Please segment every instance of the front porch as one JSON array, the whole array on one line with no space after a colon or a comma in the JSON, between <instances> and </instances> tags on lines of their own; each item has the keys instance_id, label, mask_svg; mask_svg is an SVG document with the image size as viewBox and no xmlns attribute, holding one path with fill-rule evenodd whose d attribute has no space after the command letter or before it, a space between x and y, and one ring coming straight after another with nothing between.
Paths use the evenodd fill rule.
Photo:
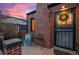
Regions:
<instances>
[{"instance_id":1,"label":"front porch","mask_svg":"<svg viewBox=\"0 0 79 59\"><path fill-rule=\"evenodd\" d=\"M37 46L22 46L22 55L54 55L53 50L53 48L49 49Z\"/></svg>"},{"instance_id":2,"label":"front porch","mask_svg":"<svg viewBox=\"0 0 79 59\"><path fill-rule=\"evenodd\" d=\"M62 49L62 48L55 47L55 48L50 48L50 49L44 47L41 47L42 46L34 45L33 43L32 45L22 45L22 47L20 52L22 53L20 55L72 55L72 54L75 54L75 51L70 51L70 50ZM16 50L16 48L13 49L12 51L14 51L14 53L17 53L17 51L19 51L19 49L18 50ZM1 52L1 50L0 50L0 55L3 55L3 53ZM69 53L71 52L72 54ZM9 55L11 55L10 53ZM16 55L16 54L13 54ZM14 45L15 46L15 45ZM15 50L15 51L14 50ZM5 55L5 54L4 54Z\"/></svg>"},{"instance_id":3,"label":"front porch","mask_svg":"<svg viewBox=\"0 0 79 59\"><path fill-rule=\"evenodd\" d=\"M70 50L60 48L56 47L50 49L38 46L22 46L22 55L76 55L77 53L77 52Z\"/></svg>"}]
</instances>

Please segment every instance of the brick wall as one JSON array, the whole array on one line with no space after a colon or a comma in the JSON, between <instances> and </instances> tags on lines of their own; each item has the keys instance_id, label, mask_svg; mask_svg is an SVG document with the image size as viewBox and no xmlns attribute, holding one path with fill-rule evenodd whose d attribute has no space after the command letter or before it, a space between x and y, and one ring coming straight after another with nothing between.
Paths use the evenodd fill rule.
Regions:
<instances>
[{"instance_id":1,"label":"brick wall","mask_svg":"<svg viewBox=\"0 0 79 59\"><path fill-rule=\"evenodd\" d=\"M28 31L29 33L31 29L30 25L31 27L31 23L30 23L32 18L35 18L35 13L28 15L27 16L28 24L27 22L28 26Z\"/></svg>"},{"instance_id":2,"label":"brick wall","mask_svg":"<svg viewBox=\"0 0 79 59\"><path fill-rule=\"evenodd\" d=\"M6 51L7 55L21 55L22 53L22 49L21 51L22 47L20 45L16 45L14 46L6 49L8 50Z\"/></svg>"}]
</instances>

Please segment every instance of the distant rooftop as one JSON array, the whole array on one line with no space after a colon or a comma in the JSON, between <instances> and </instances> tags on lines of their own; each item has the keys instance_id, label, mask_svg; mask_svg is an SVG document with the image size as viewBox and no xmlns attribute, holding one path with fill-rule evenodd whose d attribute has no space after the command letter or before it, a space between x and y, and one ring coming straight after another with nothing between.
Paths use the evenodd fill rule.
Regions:
<instances>
[{"instance_id":1,"label":"distant rooftop","mask_svg":"<svg viewBox=\"0 0 79 59\"><path fill-rule=\"evenodd\" d=\"M27 24L25 20L23 19L18 18L10 16L4 15L1 13L0 14L0 19L2 23L6 23L13 24L26 25Z\"/></svg>"}]
</instances>

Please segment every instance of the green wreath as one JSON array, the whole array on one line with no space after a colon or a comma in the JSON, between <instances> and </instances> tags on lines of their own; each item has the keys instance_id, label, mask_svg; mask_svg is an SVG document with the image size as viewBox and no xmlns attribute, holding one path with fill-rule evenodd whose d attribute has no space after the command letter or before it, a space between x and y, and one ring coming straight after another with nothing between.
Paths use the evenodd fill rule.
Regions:
<instances>
[{"instance_id":1,"label":"green wreath","mask_svg":"<svg viewBox=\"0 0 79 59\"><path fill-rule=\"evenodd\" d=\"M65 21L68 20L69 16L68 14L61 14L59 17L60 22L61 21Z\"/></svg>"}]
</instances>

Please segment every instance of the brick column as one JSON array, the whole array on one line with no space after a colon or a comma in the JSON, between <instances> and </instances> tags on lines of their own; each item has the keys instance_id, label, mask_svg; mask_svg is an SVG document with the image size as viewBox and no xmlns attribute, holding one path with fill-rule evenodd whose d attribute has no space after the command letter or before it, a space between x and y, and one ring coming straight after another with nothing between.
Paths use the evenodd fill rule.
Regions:
<instances>
[{"instance_id":1,"label":"brick column","mask_svg":"<svg viewBox=\"0 0 79 59\"><path fill-rule=\"evenodd\" d=\"M50 26L49 15L49 11L47 7L48 4L46 3L38 3L37 6L37 10L35 16L36 14L35 18L36 22L36 29L35 27L36 31L35 29L35 34L39 33L43 34L45 43L43 43L45 47L50 47Z\"/></svg>"}]
</instances>

